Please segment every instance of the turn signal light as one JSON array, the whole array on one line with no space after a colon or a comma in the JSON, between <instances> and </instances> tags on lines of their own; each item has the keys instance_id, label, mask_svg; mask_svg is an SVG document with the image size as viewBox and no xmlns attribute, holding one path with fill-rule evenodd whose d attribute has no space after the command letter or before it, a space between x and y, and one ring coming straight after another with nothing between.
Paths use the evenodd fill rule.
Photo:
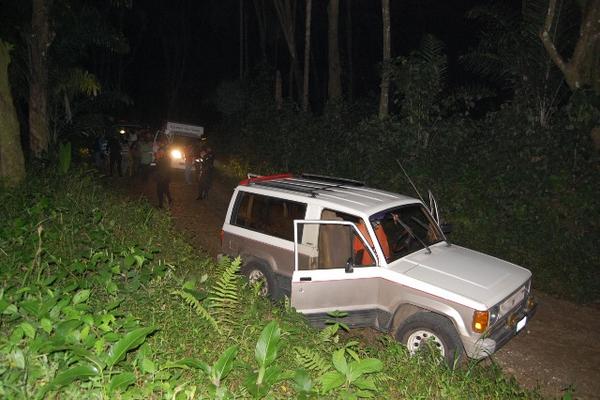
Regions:
<instances>
[{"instance_id":1,"label":"turn signal light","mask_svg":"<svg viewBox=\"0 0 600 400\"><path fill-rule=\"evenodd\" d=\"M473 319L472 326L473 331L477 333L483 333L486 329L488 327L489 321L489 312L487 311L480 311L476 310L473 315Z\"/></svg>"}]
</instances>

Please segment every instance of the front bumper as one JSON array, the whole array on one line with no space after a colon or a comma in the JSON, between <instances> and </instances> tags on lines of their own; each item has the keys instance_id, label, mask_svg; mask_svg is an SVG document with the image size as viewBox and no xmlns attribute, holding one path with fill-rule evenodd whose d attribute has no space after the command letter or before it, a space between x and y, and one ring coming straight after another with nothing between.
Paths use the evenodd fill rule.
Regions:
<instances>
[{"instance_id":1,"label":"front bumper","mask_svg":"<svg viewBox=\"0 0 600 400\"><path fill-rule=\"evenodd\" d=\"M524 329L534 315L537 309L537 302L531 299L526 298L523 302L505 315L501 319L495 323L493 327L483 335L474 344L471 349L465 348L469 357L476 359L480 359L488 356L499 350L503 346L511 339Z\"/></svg>"}]
</instances>

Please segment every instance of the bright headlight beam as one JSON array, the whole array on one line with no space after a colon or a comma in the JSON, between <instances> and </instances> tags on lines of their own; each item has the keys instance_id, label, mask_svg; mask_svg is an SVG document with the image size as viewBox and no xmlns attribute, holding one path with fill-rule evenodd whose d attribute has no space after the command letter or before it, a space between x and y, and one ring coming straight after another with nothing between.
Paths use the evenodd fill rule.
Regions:
<instances>
[{"instance_id":1,"label":"bright headlight beam","mask_svg":"<svg viewBox=\"0 0 600 400\"><path fill-rule=\"evenodd\" d=\"M171 151L171 157L175 159L182 159L182 154L180 150L176 149L175 149Z\"/></svg>"}]
</instances>

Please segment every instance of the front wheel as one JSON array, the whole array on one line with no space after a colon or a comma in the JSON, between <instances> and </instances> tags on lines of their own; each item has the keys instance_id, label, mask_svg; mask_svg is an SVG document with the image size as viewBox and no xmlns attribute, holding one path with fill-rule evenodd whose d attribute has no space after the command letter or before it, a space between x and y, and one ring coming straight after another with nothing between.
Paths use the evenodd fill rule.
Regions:
<instances>
[{"instance_id":1,"label":"front wheel","mask_svg":"<svg viewBox=\"0 0 600 400\"><path fill-rule=\"evenodd\" d=\"M460 339L452 323L447 319L437 314L430 312L419 312L409 317L399 328L396 333L396 339L406 346L411 355L424 354L432 354L433 356L445 361L449 367L453 368L461 362L464 357L464 348Z\"/></svg>"},{"instance_id":2,"label":"front wheel","mask_svg":"<svg viewBox=\"0 0 600 400\"><path fill-rule=\"evenodd\" d=\"M271 270L263 265L258 263L252 262L242 268L242 273L247 277L250 284L253 285L259 285L258 295L265 297L270 297L273 299L277 298L278 291Z\"/></svg>"}]
</instances>

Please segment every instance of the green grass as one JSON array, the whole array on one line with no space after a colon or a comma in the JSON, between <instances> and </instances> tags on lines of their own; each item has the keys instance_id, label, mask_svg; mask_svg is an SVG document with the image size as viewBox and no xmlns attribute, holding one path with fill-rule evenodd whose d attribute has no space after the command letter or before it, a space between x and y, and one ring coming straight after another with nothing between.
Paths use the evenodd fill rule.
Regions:
<instances>
[{"instance_id":1,"label":"green grass","mask_svg":"<svg viewBox=\"0 0 600 400\"><path fill-rule=\"evenodd\" d=\"M256 291L231 274L232 263L217 264L179 238L167 214L159 212L143 201L132 202L96 183L92 172L80 171L69 176L31 175L21 189L0 192L0 283L0 331L4 333L0 338L0 398L159 398L180 399L207 398L352 398L369 395L378 398L444 399L471 398L497 399L541 397L536 393L522 389L496 367L475 364L453 371L429 360L408 357L405 348L383 334L368 342L351 332L331 332L327 335L311 327L285 303L275 305L255 295ZM355 365L371 365L360 378L345 379L341 386L326 390L326 378L340 375L331 359L337 357ZM265 327L279 333L278 340L264 341ZM220 333L202 315L201 307L216 319ZM256 345L261 342L271 358L257 356ZM192 298L185 302L180 293L190 293ZM262 370L266 374L260 385L256 384ZM235 359L223 357L237 352Z\"/></svg>"}]
</instances>

